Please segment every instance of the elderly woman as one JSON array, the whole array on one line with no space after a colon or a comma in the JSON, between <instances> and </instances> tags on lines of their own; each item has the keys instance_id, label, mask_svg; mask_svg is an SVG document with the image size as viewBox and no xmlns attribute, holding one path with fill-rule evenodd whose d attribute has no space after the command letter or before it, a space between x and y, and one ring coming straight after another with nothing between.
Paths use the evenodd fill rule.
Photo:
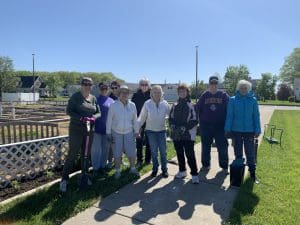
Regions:
<instances>
[{"instance_id":1,"label":"elderly woman","mask_svg":"<svg viewBox=\"0 0 300 225\"><path fill-rule=\"evenodd\" d=\"M113 142L113 153L116 171L115 176L116 179L120 178L121 174L120 170L120 166L122 159L122 154L124 149L129 160L130 166L130 173L139 176L139 172L135 169L135 155L136 157L135 148L135 138L139 136L138 132L137 119L137 113L135 104L128 99L129 95L129 89L126 85L122 85L119 89L119 93L118 100L111 104L109 109L108 114L106 125L106 133L108 137L109 141Z\"/></svg>"},{"instance_id":2,"label":"elderly woman","mask_svg":"<svg viewBox=\"0 0 300 225\"><path fill-rule=\"evenodd\" d=\"M180 84L177 89L178 94L179 98L177 102L173 104L170 114L169 119L171 130L171 137L173 141L176 152L179 165L179 170L175 177L180 179L187 176L186 167L185 156L187 157L187 161L189 166L191 170L192 179L192 183L197 184L199 183L199 180L195 155L194 148L194 143L196 135L197 125L198 124L197 117L194 107L190 99L190 92L188 86L185 84Z\"/></svg>"},{"instance_id":3,"label":"elderly woman","mask_svg":"<svg viewBox=\"0 0 300 225\"><path fill-rule=\"evenodd\" d=\"M81 87L80 91L73 94L69 100L67 107L67 113L70 117L69 134L69 149L67 157L64 166L62 176L62 180L60 184L60 192L66 192L67 188L67 183L69 179L69 175L71 171L76 157L81 148L81 164L82 170L88 171L86 170L88 169L83 167L83 161L86 137L89 133L90 137L89 141L93 139L93 135L94 123L97 118L100 117L100 111L97 102L96 97L91 94L91 91L93 83L92 79L88 77L84 77L81 82ZM91 124L91 132L88 132L86 125L87 123ZM90 141L88 146L90 151L92 141ZM87 183L91 184L90 179ZM85 164L88 168L88 163Z\"/></svg>"},{"instance_id":4,"label":"elderly woman","mask_svg":"<svg viewBox=\"0 0 300 225\"><path fill-rule=\"evenodd\" d=\"M133 95L131 100L135 103L137 110L137 116L139 116L142 108L145 102L150 99L150 81L146 78L141 78L139 82L139 89ZM151 160L151 153L147 136L145 134L145 128L146 124L143 124L140 130L140 137L136 139L137 159L137 166L141 166L143 162L143 146L145 143L146 147L145 152L145 157L144 159L146 164L149 164Z\"/></svg>"},{"instance_id":5,"label":"elderly woman","mask_svg":"<svg viewBox=\"0 0 300 225\"><path fill-rule=\"evenodd\" d=\"M255 182L259 182L257 181L255 172L256 168L255 160L254 137L258 137L261 133L260 120L260 115L257 101L253 94L251 90L252 86L251 83L245 80L240 80L237 85L237 91L235 96L231 97L228 104L225 128L226 135L229 133L231 133L234 140L234 150L236 159L243 157L243 146L244 148L251 179Z\"/></svg>"},{"instance_id":6,"label":"elderly woman","mask_svg":"<svg viewBox=\"0 0 300 225\"><path fill-rule=\"evenodd\" d=\"M166 101L162 99L163 92L161 86L157 85L154 85L151 90L150 94L151 98L145 102L138 119L138 121L140 128L146 121L146 129L145 127L147 137L148 137L153 165L151 177L155 177L157 174L159 165L158 160L158 150L160 151L161 167L163 177L168 177L167 166L166 140L166 117L170 111L170 106Z\"/></svg>"},{"instance_id":7,"label":"elderly woman","mask_svg":"<svg viewBox=\"0 0 300 225\"><path fill-rule=\"evenodd\" d=\"M94 177L95 176L104 169L107 165L109 146L107 142L106 129L106 123L108 112L110 106L114 101L112 98L108 97L108 84L101 82L100 82L98 86L99 86L99 90L100 94L97 98L97 102L100 108L101 113L101 117L96 120L95 125L95 130L93 142L91 149L91 159L94 173Z\"/></svg>"}]
</instances>

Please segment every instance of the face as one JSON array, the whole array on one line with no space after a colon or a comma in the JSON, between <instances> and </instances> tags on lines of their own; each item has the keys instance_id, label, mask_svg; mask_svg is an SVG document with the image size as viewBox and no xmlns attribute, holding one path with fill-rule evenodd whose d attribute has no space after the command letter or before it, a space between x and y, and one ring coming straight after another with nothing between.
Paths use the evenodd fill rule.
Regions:
<instances>
[{"instance_id":1,"label":"face","mask_svg":"<svg viewBox=\"0 0 300 225\"><path fill-rule=\"evenodd\" d=\"M129 91L127 90L121 89L120 91L119 100L123 102L124 102L128 101L129 93Z\"/></svg>"},{"instance_id":2,"label":"face","mask_svg":"<svg viewBox=\"0 0 300 225\"><path fill-rule=\"evenodd\" d=\"M153 89L155 90L152 90L152 97L155 102L159 102L162 96L162 94L161 90L157 89Z\"/></svg>"},{"instance_id":3,"label":"face","mask_svg":"<svg viewBox=\"0 0 300 225\"><path fill-rule=\"evenodd\" d=\"M100 90L100 95L105 96L109 95L108 94L108 87L104 86L100 87L100 88L99 92Z\"/></svg>"},{"instance_id":4,"label":"face","mask_svg":"<svg viewBox=\"0 0 300 225\"><path fill-rule=\"evenodd\" d=\"M91 92L92 86L92 82L88 81L84 81L81 85L81 87L82 91L87 92Z\"/></svg>"},{"instance_id":5,"label":"face","mask_svg":"<svg viewBox=\"0 0 300 225\"><path fill-rule=\"evenodd\" d=\"M245 85L240 85L239 90L240 94L242 95L246 95L248 92L247 86Z\"/></svg>"},{"instance_id":6,"label":"face","mask_svg":"<svg viewBox=\"0 0 300 225\"><path fill-rule=\"evenodd\" d=\"M187 90L185 89L179 89L178 92L179 97L183 99L187 97Z\"/></svg>"},{"instance_id":7,"label":"face","mask_svg":"<svg viewBox=\"0 0 300 225\"><path fill-rule=\"evenodd\" d=\"M117 96L119 87L116 85L115 85L111 87L112 93L116 96Z\"/></svg>"},{"instance_id":8,"label":"face","mask_svg":"<svg viewBox=\"0 0 300 225\"><path fill-rule=\"evenodd\" d=\"M213 81L209 83L209 90L214 93L217 92L217 85L218 83Z\"/></svg>"},{"instance_id":9,"label":"face","mask_svg":"<svg viewBox=\"0 0 300 225\"><path fill-rule=\"evenodd\" d=\"M145 92L149 90L149 86L147 82L144 82L140 84L139 87L143 93L144 92Z\"/></svg>"}]
</instances>

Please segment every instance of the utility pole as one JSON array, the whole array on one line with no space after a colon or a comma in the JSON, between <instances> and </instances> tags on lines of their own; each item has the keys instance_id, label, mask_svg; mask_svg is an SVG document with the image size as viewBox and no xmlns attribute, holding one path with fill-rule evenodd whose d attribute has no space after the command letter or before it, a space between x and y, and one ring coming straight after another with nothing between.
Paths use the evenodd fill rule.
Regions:
<instances>
[{"instance_id":1,"label":"utility pole","mask_svg":"<svg viewBox=\"0 0 300 225\"><path fill-rule=\"evenodd\" d=\"M198 46L199 45L195 46L196 50L196 97L198 97Z\"/></svg>"},{"instance_id":2,"label":"utility pole","mask_svg":"<svg viewBox=\"0 0 300 225\"><path fill-rule=\"evenodd\" d=\"M35 104L35 85L34 87L35 82L34 67L34 58L35 54L32 54L32 59L33 67L32 72L33 82L33 86L32 90L33 94L33 101Z\"/></svg>"}]
</instances>

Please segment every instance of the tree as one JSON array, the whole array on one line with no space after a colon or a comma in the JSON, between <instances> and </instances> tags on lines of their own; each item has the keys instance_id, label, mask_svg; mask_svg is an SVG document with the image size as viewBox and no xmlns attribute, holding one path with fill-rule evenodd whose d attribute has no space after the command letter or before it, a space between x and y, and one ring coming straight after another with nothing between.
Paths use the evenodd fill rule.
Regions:
<instances>
[{"instance_id":1,"label":"tree","mask_svg":"<svg viewBox=\"0 0 300 225\"><path fill-rule=\"evenodd\" d=\"M238 66L231 66L227 67L224 78L224 85L227 93L232 96L235 93L237 84L239 80L246 79L244 80L249 80L251 79L249 75L250 73L246 65L240 65Z\"/></svg>"},{"instance_id":2,"label":"tree","mask_svg":"<svg viewBox=\"0 0 300 225\"><path fill-rule=\"evenodd\" d=\"M208 87L208 85L203 82L205 81L201 80L200 83L198 80L198 89L196 92L196 84L197 83L193 82L190 87L191 94L191 98L193 99L197 99Z\"/></svg>"},{"instance_id":3,"label":"tree","mask_svg":"<svg viewBox=\"0 0 300 225\"><path fill-rule=\"evenodd\" d=\"M59 75L52 73L49 74L43 77L45 82L50 93L50 96L55 97L56 97L59 89L62 85L63 82L62 81L59 76Z\"/></svg>"},{"instance_id":4,"label":"tree","mask_svg":"<svg viewBox=\"0 0 300 225\"><path fill-rule=\"evenodd\" d=\"M293 84L294 80L294 78L299 77L300 77L300 48L295 48L291 54L286 58L284 63L280 70L280 79L285 83L289 84Z\"/></svg>"},{"instance_id":5,"label":"tree","mask_svg":"<svg viewBox=\"0 0 300 225\"><path fill-rule=\"evenodd\" d=\"M277 95L277 99L283 101L288 100L289 97L292 96L292 91L291 87L287 84L285 83L283 83L279 85Z\"/></svg>"},{"instance_id":6,"label":"tree","mask_svg":"<svg viewBox=\"0 0 300 225\"><path fill-rule=\"evenodd\" d=\"M277 78L276 76L271 74L272 73L262 73L261 76L261 80L258 82L255 93L259 98L268 99L274 99L275 95L275 87L277 82Z\"/></svg>"},{"instance_id":7,"label":"tree","mask_svg":"<svg viewBox=\"0 0 300 225\"><path fill-rule=\"evenodd\" d=\"M0 56L0 98L2 101L2 92L6 92L15 91L19 81L18 77L13 73L13 60L8 57L4 57Z\"/></svg>"}]
</instances>

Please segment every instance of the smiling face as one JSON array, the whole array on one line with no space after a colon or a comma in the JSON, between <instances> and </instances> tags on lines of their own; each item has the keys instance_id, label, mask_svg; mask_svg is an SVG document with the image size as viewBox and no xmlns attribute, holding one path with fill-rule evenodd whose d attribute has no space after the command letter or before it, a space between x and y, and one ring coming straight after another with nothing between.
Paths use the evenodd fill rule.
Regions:
<instances>
[{"instance_id":1,"label":"smiling face","mask_svg":"<svg viewBox=\"0 0 300 225\"><path fill-rule=\"evenodd\" d=\"M239 91L241 95L247 95L248 91L247 85L243 84L239 86Z\"/></svg>"},{"instance_id":2,"label":"smiling face","mask_svg":"<svg viewBox=\"0 0 300 225\"><path fill-rule=\"evenodd\" d=\"M148 91L149 89L150 88L148 83L144 82L140 83L139 87L140 89L143 93Z\"/></svg>"},{"instance_id":3,"label":"smiling face","mask_svg":"<svg viewBox=\"0 0 300 225\"><path fill-rule=\"evenodd\" d=\"M83 95L87 95L91 93L92 85L93 85L92 82L88 81L83 81L81 84L81 91Z\"/></svg>"},{"instance_id":4,"label":"smiling face","mask_svg":"<svg viewBox=\"0 0 300 225\"><path fill-rule=\"evenodd\" d=\"M100 95L105 96L109 95L108 94L108 87L106 86L101 86L99 90L100 94Z\"/></svg>"},{"instance_id":5,"label":"smiling face","mask_svg":"<svg viewBox=\"0 0 300 225\"><path fill-rule=\"evenodd\" d=\"M162 95L162 91L160 89L154 88L156 89L152 89L152 98L155 102L159 102L161 99Z\"/></svg>"},{"instance_id":6,"label":"smiling face","mask_svg":"<svg viewBox=\"0 0 300 225\"><path fill-rule=\"evenodd\" d=\"M178 90L178 94L179 98L185 99L186 98L188 93L186 89L183 88Z\"/></svg>"},{"instance_id":7,"label":"smiling face","mask_svg":"<svg viewBox=\"0 0 300 225\"><path fill-rule=\"evenodd\" d=\"M119 98L119 100L125 104L126 103L127 103L129 96L129 90L127 89L120 89Z\"/></svg>"}]
</instances>

